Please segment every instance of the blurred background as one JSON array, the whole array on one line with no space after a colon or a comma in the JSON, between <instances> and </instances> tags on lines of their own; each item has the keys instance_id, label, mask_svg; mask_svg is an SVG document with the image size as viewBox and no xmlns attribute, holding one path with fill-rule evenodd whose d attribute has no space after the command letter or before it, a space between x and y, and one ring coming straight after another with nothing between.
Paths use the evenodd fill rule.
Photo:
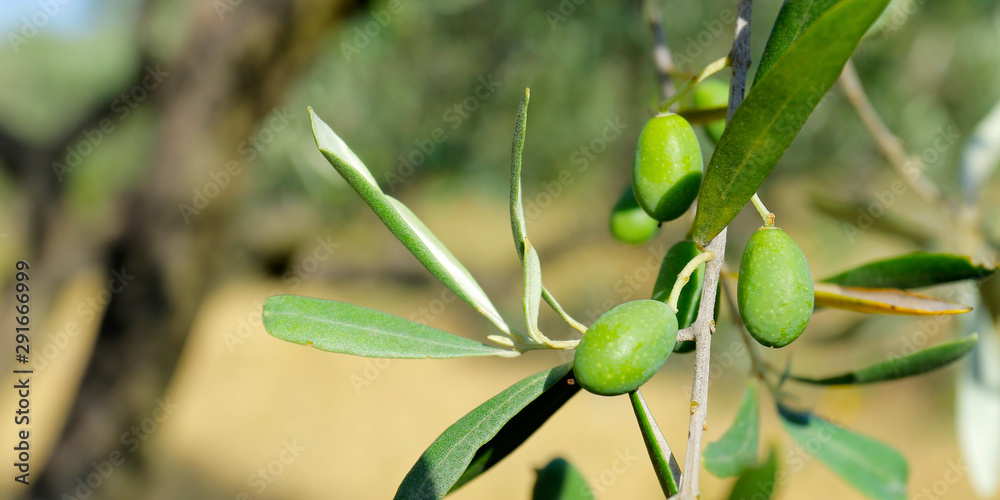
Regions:
<instances>
[{"instance_id":1,"label":"blurred background","mask_svg":"<svg viewBox=\"0 0 1000 500\"><path fill-rule=\"evenodd\" d=\"M637 2L452 0L368 2L321 0L24 0L0 3L0 252L5 290L12 286L15 260L30 262L32 293L32 487L0 480L0 498L388 499L423 449L454 420L509 385L558 361L558 353L536 353L513 360L386 361L339 356L280 342L266 335L259 320L265 297L285 292L347 301L399 315L482 341L491 332L489 323L447 292L390 234L317 152L308 126L307 105L343 137L389 192L410 206L469 268L505 315L519 315L521 280L507 213L509 151L514 115L525 86L533 91L523 173L528 224L551 290L574 316L588 323L616 303L649 296L662 254L687 231L692 214L665 225L654 241L637 247L617 243L607 231L608 213L629 178L635 140L659 99L650 32ZM834 86L762 188L761 196L805 252L817 278L878 258L928 248L984 256L987 250L948 239L948 223L912 193L892 194L893 173L840 90ZM968 135L1000 99L1000 6L994 1L934 2L893 1L885 24L860 45L854 62L878 112L946 194L959 193L957 166ZM956 368L863 389L793 387L803 406L898 448L910 461L910 498L974 498L954 432L954 392ZM528 498L535 470L559 455L578 465L600 498L658 498L659 489L626 400L580 394L513 456L452 496L457 499ZM766 354L774 363L821 375L867 364L916 344L938 343L952 336L953 321L822 311L796 347ZM661 1L666 37L680 71L693 72L729 51L734 0ZM772 407L764 406L765 441L777 443L789 479L779 485L778 498L861 498L782 434ZM746 352L724 312L715 343L708 439L713 441L729 425L748 372ZM643 392L671 444L683 456L693 360L676 354ZM757 0L753 20L754 59L758 59L780 1ZM734 267L758 216L746 211L730 226L728 260ZM703 498L726 498L731 482L703 474ZM989 189L981 207L989 228L996 229L996 189ZM543 328L553 337L572 335L553 314L543 313ZM9 458L15 426L6 416L0 423L0 442ZM972 291L945 286L930 293L962 302ZM0 315L5 326L13 325L12 293L4 293ZM0 392L4 413L17 404L12 390ZM13 335L3 335L0 348L13 351ZM8 375L15 361L2 356L0 367Z\"/></svg>"}]
</instances>

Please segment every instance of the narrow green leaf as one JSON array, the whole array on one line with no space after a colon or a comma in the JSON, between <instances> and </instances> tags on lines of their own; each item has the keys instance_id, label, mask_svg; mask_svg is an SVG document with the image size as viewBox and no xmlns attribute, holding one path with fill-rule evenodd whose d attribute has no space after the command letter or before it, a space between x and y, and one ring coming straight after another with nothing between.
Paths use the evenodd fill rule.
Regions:
<instances>
[{"instance_id":1,"label":"narrow green leaf","mask_svg":"<svg viewBox=\"0 0 1000 500\"><path fill-rule=\"evenodd\" d=\"M681 469L674 456L665 437L660 430L639 390L629 392L630 399L648 454L655 471L662 490L667 498L678 493L681 479Z\"/></svg>"},{"instance_id":2,"label":"narrow green leaf","mask_svg":"<svg viewBox=\"0 0 1000 500\"><path fill-rule=\"evenodd\" d=\"M703 453L703 460L705 468L714 475L718 477L726 477L737 476L746 469L757 464L758 456L760 422L757 389L752 379L747 387L733 424L718 441L708 444Z\"/></svg>"},{"instance_id":3,"label":"narrow green leaf","mask_svg":"<svg viewBox=\"0 0 1000 500\"><path fill-rule=\"evenodd\" d=\"M511 356L517 353L487 345L390 314L342 302L290 295L270 296L263 305L263 323L269 334L279 339L329 352L376 358L417 359L433 358L440 359L475 356Z\"/></svg>"},{"instance_id":4,"label":"narrow green leaf","mask_svg":"<svg viewBox=\"0 0 1000 500\"><path fill-rule=\"evenodd\" d=\"M339 136L309 108L309 113L314 136L318 149L338 172L369 206L385 225L428 270L459 297L489 319L503 332L510 333L509 328L478 283L467 270L426 226L403 204L383 192L368 169Z\"/></svg>"},{"instance_id":5,"label":"narrow green leaf","mask_svg":"<svg viewBox=\"0 0 1000 500\"><path fill-rule=\"evenodd\" d=\"M539 306L542 293L542 280L540 263L537 253L528 240L522 201L521 170L522 166L522 156L526 131L527 109L530 97L530 89L526 89L519 106L513 135L511 161L510 200L510 215L512 231L516 249L522 264L523 276L523 309L526 327L529 335L537 343L540 338L538 326Z\"/></svg>"},{"instance_id":6,"label":"narrow green leaf","mask_svg":"<svg viewBox=\"0 0 1000 500\"><path fill-rule=\"evenodd\" d=\"M808 23L788 23L776 25L772 38L789 41L772 43L773 60L760 75L726 127L707 168L699 194L699 204L693 229L694 240L703 246L707 245L743 208L781 157L813 110L836 80L864 33L885 7L889 0L840 0L826 10L809 7L809 12L823 11ZM785 4L798 4L809 0L790 0ZM784 46L781 50L773 47Z\"/></svg>"},{"instance_id":7,"label":"narrow green leaf","mask_svg":"<svg viewBox=\"0 0 1000 500\"><path fill-rule=\"evenodd\" d=\"M910 254L869 263L822 280L824 282L856 287L910 289L924 287L970 279L983 279L996 272L996 268L974 264L968 256L939 253L916 252Z\"/></svg>"},{"instance_id":8,"label":"narrow green leaf","mask_svg":"<svg viewBox=\"0 0 1000 500\"><path fill-rule=\"evenodd\" d=\"M523 259L524 251L524 241L526 237L526 223L523 210L521 178L522 156L526 133L527 110L530 97L530 89L526 89L520 103L516 118L512 144L511 163L510 196L510 215L513 237L518 256Z\"/></svg>"},{"instance_id":9,"label":"narrow green leaf","mask_svg":"<svg viewBox=\"0 0 1000 500\"><path fill-rule=\"evenodd\" d=\"M974 349L979 339L975 334L970 336L944 343L903 356L895 358L844 374L821 378L812 378L792 375L792 379L802 382L820 385L839 385L862 384L881 382L922 374L945 366L960 359Z\"/></svg>"},{"instance_id":10,"label":"narrow green leaf","mask_svg":"<svg viewBox=\"0 0 1000 500\"><path fill-rule=\"evenodd\" d=\"M1000 342L992 319L979 300L974 313L963 317L958 329L967 335L978 331L981 340L962 367L957 381L956 394L956 413L955 417L959 447L969 475L969 482L980 498L994 497L1000 487L1000 428L997 424L1000 420Z\"/></svg>"},{"instance_id":11,"label":"narrow green leaf","mask_svg":"<svg viewBox=\"0 0 1000 500\"><path fill-rule=\"evenodd\" d=\"M777 478L777 450L772 448L764 464L746 469L742 473L735 483L728 500L769 500L772 496L776 486Z\"/></svg>"},{"instance_id":12,"label":"narrow green leaf","mask_svg":"<svg viewBox=\"0 0 1000 500\"><path fill-rule=\"evenodd\" d=\"M537 477L532 494L532 500L594 500L595 497L583 476L571 463L561 458L556 458L549 462L544 468L537 471Z\"/></svg>"},{"instance_id":13,"label":"narrow green leaf","mask_svg":"<svg viewBox=\"0 0 1000 500\"><path fill-rule=\"evenodd\" d=\"M971 310L971 306L956 304L930 297L896 289L851 287L826 283L814 283L815 308L828 307L871 314L918 315L946 315L966 313Z\"/></svg>"},{"instance_id":14,"label":"narrow green leaf","mask_svg":"<svg viewBox=\"0 0 1000 500\"><path fill-rule=\"evenodd\" d=\"M807 452L815 456L830 469L862 493L876 500L905 500L908 469L905 459L894 449L880 442L840 427L809 413L801 413L779 406L778 410L784 427L791 437Z\"/></svg>"},{"instance_id":15,"label":"narrow green leaf","mask_svg":"<svg viewBox=\"0 0 1000 500\"><path fill-rule=\"evenodd\" d=\"M511 160L510 199L510 216L512 232L516 250L523 266L530 265L525 262L525 247L528 243L526 228L526 223L523 210L521 178L522 156L526 134L527 110L530 98L530 89L526 88L518 109L513 136ZM586 327L571 317L562 307L555 298L542 284L539 263L537 272L525 269L525 276L537 274L537 284L531 284L532 290L528 290L529 282L525 280L525 294L524 299L526 303L530 300L528 293L537 294L535 288L540 288L541 296L562 319L580 332L586 331ZM538 309L535 307L535 314L527 319L529 333L537 332L537 325Z\"/></svg>"},{"instance_id":16,"label":"narrow green leaf","mask_svg":"<svg viewBox=\"0 0 1000 500\"><path fill-rule=\"evenodd\" d=\"M539 333L538 323L540 302L542 293L542 279L540 262L536 251L529 241L525 239L524 243L523 274L523 309L529 334L537 338Z\"/></svg>"},{"instance_id":17,"label":"narrow green leaf","mask_svg":"<svg viewBox=\"0 0 1000 500\"><path fill-rule=\"evenodd\" d=\"M462 485L492 466L523 442L580 388L577 384L570 385L571 365L567 364L540 372L518 382L465 415L441 434L421 456L403 480L394 498L398 500L425 500L442 498L455 487Z\"/></svg>"},{"instance_id":18,"label":"narrow green leaf","mask_svg":"<svg viewBox=\"0 0 1000 500\"><path fill-rule=\"evenodd\" d=\"M759 82L768 71L789 49L792 45L803 33L835 4L839 0L788 0L783 3L773 26L756 72L754 78L754 83Z\"/></svg>"}]
</instances>

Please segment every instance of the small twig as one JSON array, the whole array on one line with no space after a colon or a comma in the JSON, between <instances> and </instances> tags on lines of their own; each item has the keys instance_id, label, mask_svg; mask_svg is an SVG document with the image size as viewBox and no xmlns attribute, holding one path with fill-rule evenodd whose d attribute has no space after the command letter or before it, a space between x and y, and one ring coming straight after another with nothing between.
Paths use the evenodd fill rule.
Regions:
<instances>
[{"instance_id":1,"label":"small twig","mask_svg":"<svg viewBox=\"0 0 1000 500\"><path fill-rule=\"evenodd\" d=\"M774 225L774 221L775 217L773 213L769 211L760 199L758 194L756 192L751 199L754 206L762 218L764 223L765 227L770 227Z\"/></svg>"},{"instance_id":2,"label":"small twig","mask_svg":"<svg viewBox=\"0 0 1000 500\"><path fill-rule=\"evenodd\" d=\"M713 255L711 252L702 252L686 264L678 276L672 289L667 302L676 312L679 296L683 288L690 281L690 276L699 266L712 259Z\"/></svg>"},{"instance_id":3,"label":"small twig","mask_svg":"<svg viewBox=\"0 0 1000 500\"><path fill-rule=\"evenodd\" d=\"M662 22L662 13L654 0L645 0L645 13L654 42L653 57L661 94L661 100L664 100L674 92L674 87L670 76L676 72L671 53L666 42Z\"/></svg>"},{"instance_id":4,"label":"small twig","mask_svg":"<svg viewBox=\"0 0 1000 500\"><path fill-rule=\"evenodd\" d=\"M666 112L679 101L680 98L697 85L711 76L729 66L731 62L730 56L726 56L718 59L710 63L700 72L692 77L675 93L660 105L660 113Z\"/></svg>"},{"instance_id":5,"label":"small twig","mask_svg":"<svg viewBox=\"0 0 1000 500\"><path fill-rule=\"evenodd\" d=\"M705 250L713 253L713 258L707 263L701 301L698 316L693 326L696 343L695 368L692 392L691 415L689 426L689 436L684 471L679 497L683 500L697 500L700 493L698 478L701 464L702 438L706 425L709 381L711 364L711 339L715 329L713 317L717 289L724 260L727 229L723 229L712 241ZM748 70L750 66L750 27L752 7L752 0L740 0L733 44L729 57L732 73L727 121L731 119L744 97Z\"/></svg>"},{"instance_id":6,"label":"small twig","mask_svg":"<svg viewBox=\"0 0 1000 500\"><path fill-rule=\"evenodd\" d=\"M848 59L838 81L847 98L857 112L863 123L875 141L879 149L906 184L915 192L926 200L953 208L943 196L939 188L928 179L923 173L926 167L920 158L908 156L899 138L893 134L881 119L869 99L859 78L852 61Z\"/></svg>"}]
</instances>

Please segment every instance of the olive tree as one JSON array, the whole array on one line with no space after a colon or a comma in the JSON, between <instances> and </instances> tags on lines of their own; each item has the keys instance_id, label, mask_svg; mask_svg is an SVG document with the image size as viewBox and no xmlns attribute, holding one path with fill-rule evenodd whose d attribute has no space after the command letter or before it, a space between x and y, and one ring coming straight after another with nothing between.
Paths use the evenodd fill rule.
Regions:
<instances>
[{"instance_id":1,"label":"olive tree","mask_svg":"<svg viewBox=\"0 0 1000 500\"><path fill-rule=\"evenodd\" d=\"M523 269L523 318L504 318L468 270L403 203L385 193L363 162L319 116L309 110L315 141L321 153L408 250L451 291L497 327L488 345L395 316L342 302L288 295L271 297L262 309L265 328L276 338L335 353L381 358L436 359L476 356L517 357L539 350L563 350L571 361L527 377L473 409L434 440L402 480L396 499L441 498L479 476L510 454L579 390L602 396L628 396L664 496L698 499L700 469L720 477L738 477L730 498L771 498L780 466L773 448L763 459L760 454L759 387L769 392L786 433L865 496L886 500L905 498L908 470L904 457L890 446L842 427L799 406L786 384L838 385L874 383L918 375L949 364L974 351L978 361L995 364L988 349L976 349L981 335L994 347L995 335L990 328L968 328L968 335L878 363L824 376L803 375L768 363L760 347L785 348L802 335L816 308L837 308L868 314L944 315L969 313L973 307L910 292L913 288L989 278L996 269L953 254L919 252L874 262L816 281L805 255L756 193L824 95L838 81L907 186L965 224L974 219L976 188L997 162L997 151L973 152L963 171L974 177L966 200L950 201L927 178L906 169L906 155L871 107L849 60L856 48L882 14L890 0L785 0L749 86L751 0L740 0L731 51L694 75L682 75L671 63L655 9L646 9L654 30L663 97L656 115L642 128L636 149L631 182L610 214L610 230L617 239L638 245L656 234L660 223L676 219L697 205L688 237L674 244L664 257L651 298L616 305L588 326L575 320L544 285L539 257L528 236L522 200L521 174L530 96L526 89L515 117L510 166L510 218L514 247ZM704 445L713 336L720 307L729 307L752 360L746 391L731 426L718 441ZM687 449L683 466L677 462L639 390L671 356L692 352L695 358ZM533 495L536 499L577 499L594 497L579 472L566 461L558 458L539 471ZM747 240L737 273L725 267L727 228L748 202L761 214L761 227ZM541 331L537 317L543 301L580 334L579 338L553 339ZM703 126L716 145L710 155L703 155L693 126ZM728 85L713 75L724 68L732 68ZM985 376L972 373L971 384Z\"/></svg>"}]
</instances>

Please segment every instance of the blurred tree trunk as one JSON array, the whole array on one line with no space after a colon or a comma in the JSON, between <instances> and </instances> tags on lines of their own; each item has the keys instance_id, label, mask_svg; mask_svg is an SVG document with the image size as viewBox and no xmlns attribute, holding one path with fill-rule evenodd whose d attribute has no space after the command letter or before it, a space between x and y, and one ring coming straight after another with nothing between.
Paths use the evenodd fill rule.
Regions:
<instances>
[{"instance_id":1,"label":"blurred tree trunk","mask_svg":"<svg viewBox=\"0 0 1000 500\"><path fill-rule=\"evenodd\" d=\"M60 440L45 471L34 481L33 498L52 499L73 493L81 480L94 470L90 463L106 461L114 450L122 450L127 460L114 473L127 472L126 483L140 490L145 482L141 450L131 454L120 436L155 413L172 374L199 305L213 278L213 263L223 258L216 248L246 168L224 181L228 163L239 160L238 145L252 134L258 122L280 107L288 90L315 55L323 33L354 4L347 1L309 0L221 0L213 2L190 2L197 11L187 44L177 60L158 69L141 69L168 73L154 98L161 118L155 145L143 160L149 164L145 175L120 203L124 219L119 231L96 252L110 272L134 276L120 292L113 295L102 320L96 344ZM193 190L211 182L219 186L219 193L197 214L181 212L181 204L192 205ZM108 498L109 490L95 495Z\"/></svg>"}]
</instances>

